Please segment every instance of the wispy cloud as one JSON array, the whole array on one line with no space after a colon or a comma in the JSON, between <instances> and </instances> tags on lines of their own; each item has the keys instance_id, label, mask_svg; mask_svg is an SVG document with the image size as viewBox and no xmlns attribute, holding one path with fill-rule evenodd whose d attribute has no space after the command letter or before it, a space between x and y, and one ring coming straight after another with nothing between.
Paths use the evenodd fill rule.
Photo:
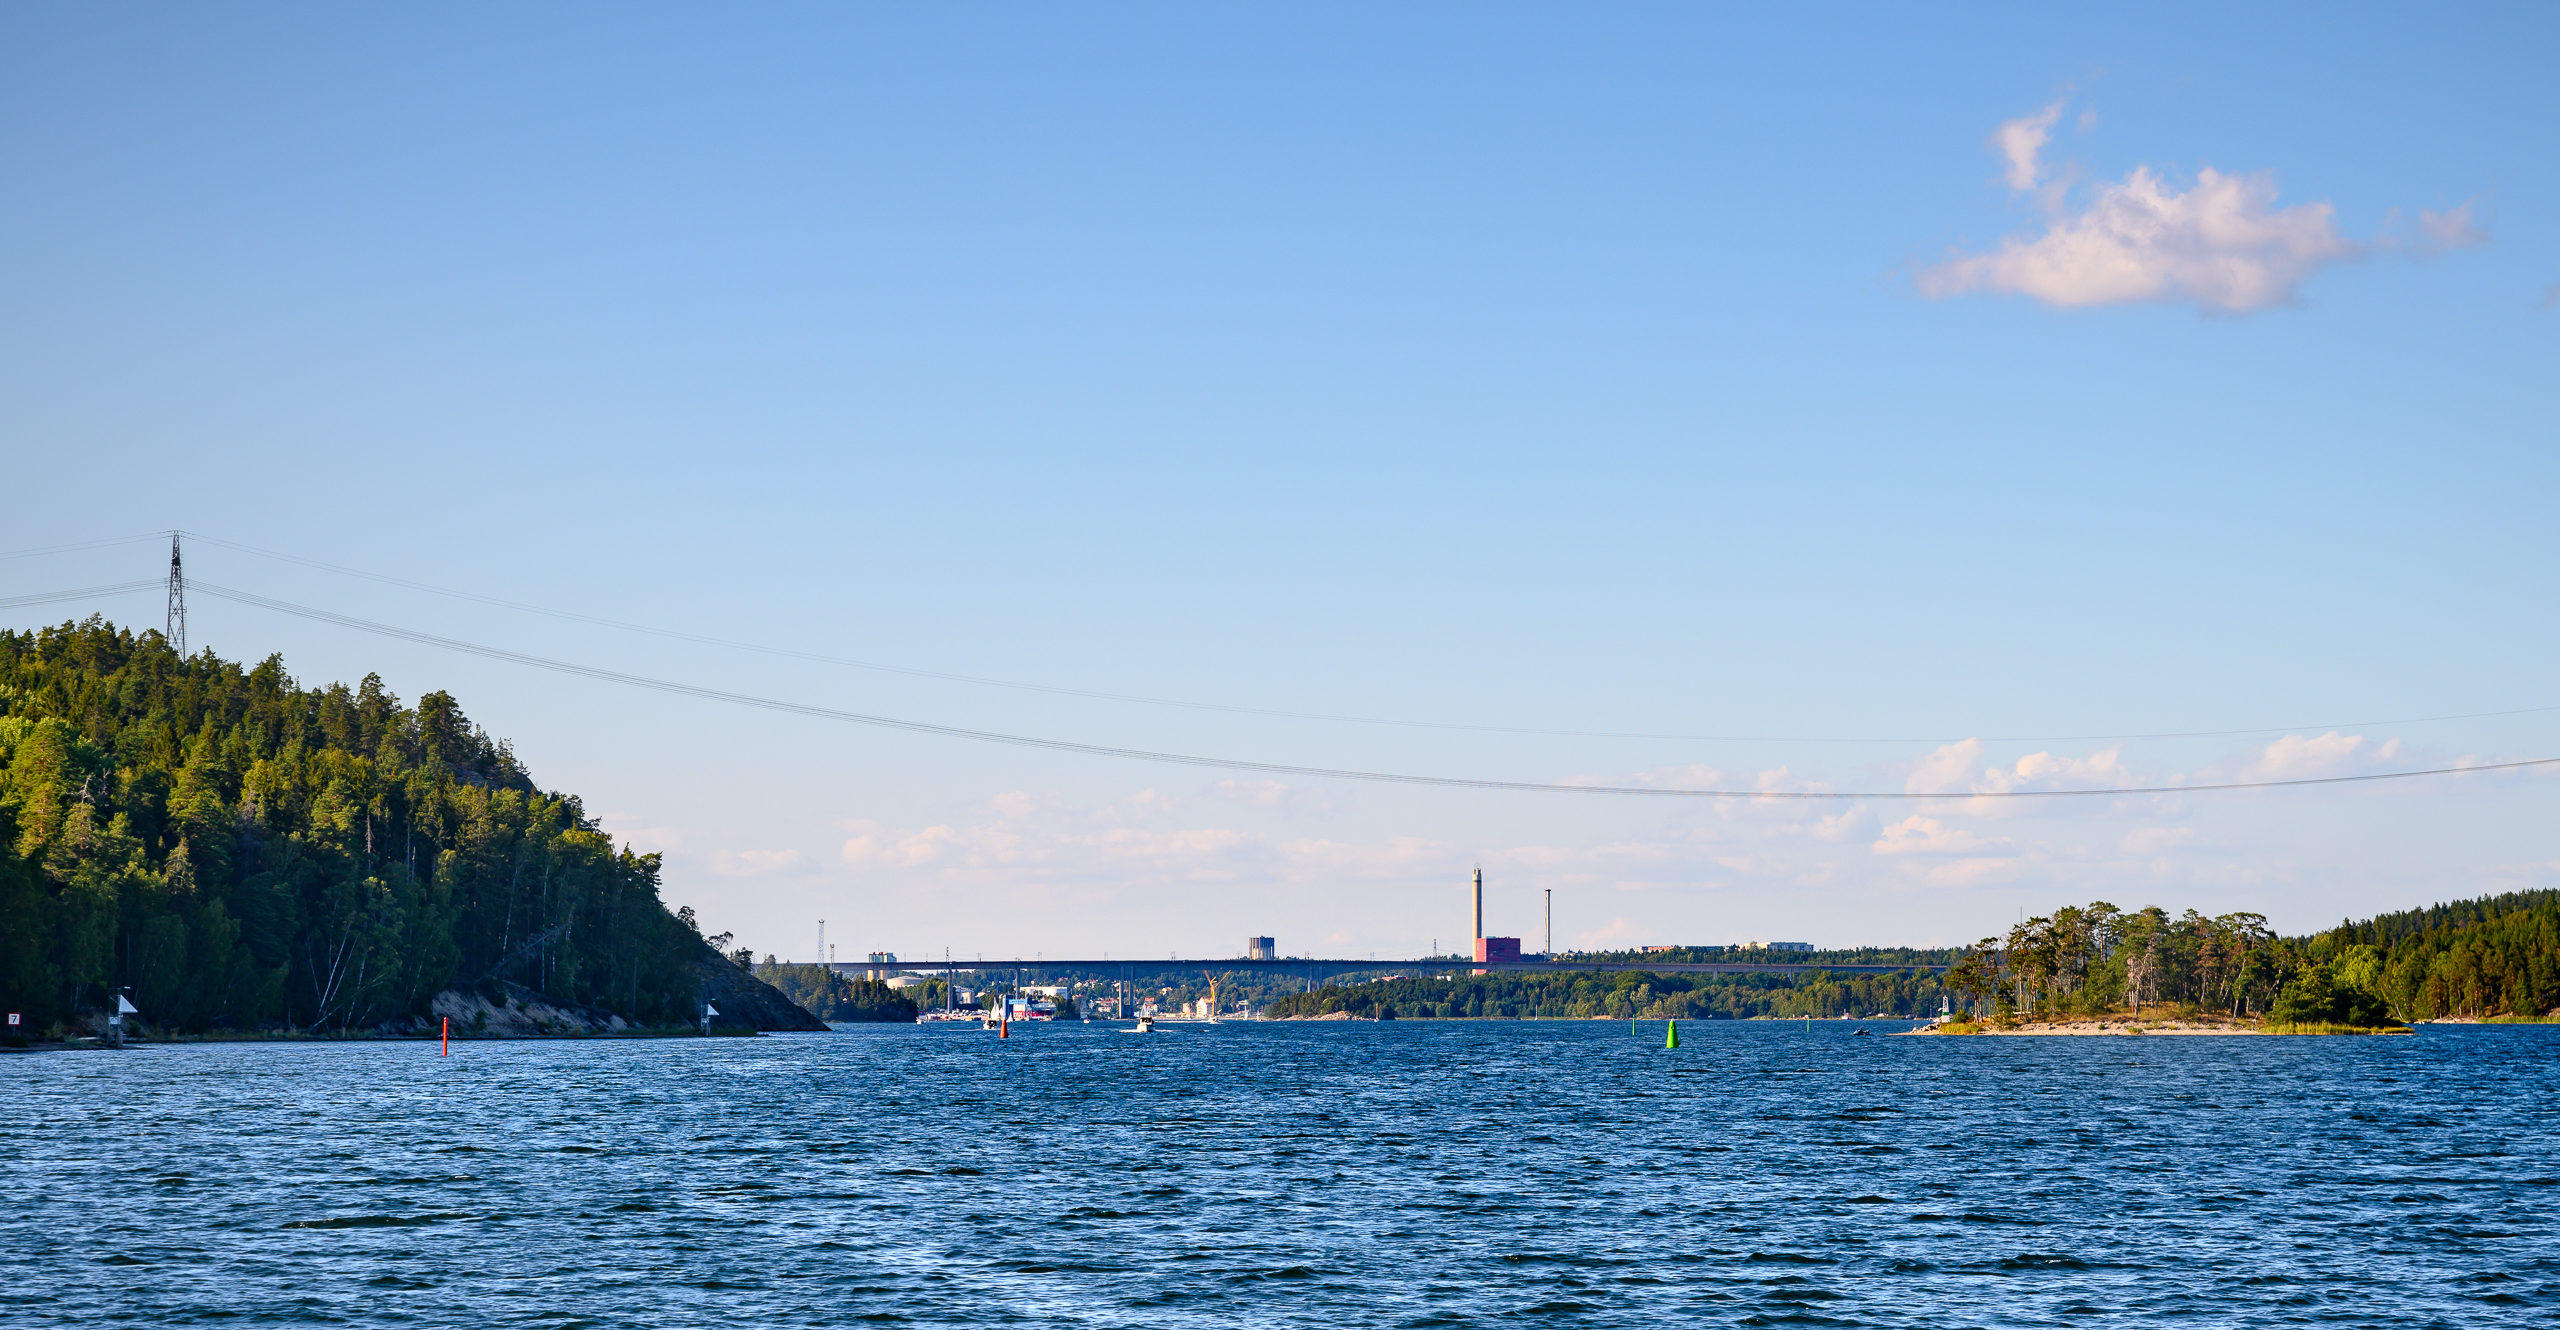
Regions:
<instances>
[{"instance_id":1,"label":"wispy cloud","mask_svg":"<svg viewBox=\"0 0 2560 1330\"><path fill-rule=\"evenodd\" d=\"M1312 787L1296 786L1274 780L1245 780L1227 779L1216 782L1210 789L1212 796L1224 801L1257 807L1280 809L1295 812L1314 813L1329 811L1333 804L1324 791Z\"/></svg>"},{"instance_id":2,"label":"wispy cloud","mask_svg":"<svg viewBox=\"0 0 2560 1330\"><path fill-rule=\"evenodd\" d=\"M1884 828L1879 838L1870 847L1872 853L1880 855L1981 856L2005 856L2015 852L2005 838L1987 838L1967 829L1949 826L1934 817L1914 815Z\"/></svg>"},{"instance_id":3,"label":"wispy cloud","mask_svg":"<svg viewBox=\"0 0 2560 1330\"><path fill-rule=\"evenodd\" d=\"M2038 183L2042 172L2040 156L2065 105L2064 101L2058 100L2032 114L2003 122L1992 136L1993 147L2006 159L2005 179L2011 190L2022 193L2032 190Z\"/></svg>"},{"instance_id":4,"label":"wispy cloud","mask_svg":"<svg viewBox=\"0 0 2560 1330\"><path fill-rule=\"evenodd\" d=\"M2246 776L2255 779L2295 779L2347 773L2362 766L2389 761L2399 753L2400 745L2396 737L2373 745L2363 736L2349 736L2334 731L2318 736L2286 735L2264 746L2245 769Z\"/></svg>"},{"instance_id":5,"label":"wispy cloud","mask_svg":"<svg viewBox=\"0 0 2560 1330\"><path fill-rule=\"evenodd\" d=\"M2002 124L1990 139L2013 193L2035 194L2043 216L2040 229L2008 238L1987 252L1957 253L1918 272L1917 289L1932 299L1977 292L2023 295L2062 309L2147 302L2184 302L2218 313L2241 314L2294 302L2304 282L2325 267L2378 250L2437 252L2486 242L2471 205L2418 213L2415 236L2404 241L2389 233L2370 246L2340 232L2331 205L2323 201L2279 207L2272 172L2228 173L2204 166L2183 186L2149 166L2138 166L2122 179L2100 184L2074 207L2066 180L2048 184L2054 172L2041 158L2064 104L2058 103Z\"/></svg>"},{"instance_id":6,"label":"wispy cloud","mask_svg":"<svg viewBox=\"0 0 2560 1330\"><path fill-rule=\"evenodd\" d=\"M2418 228L2433 248L2446 249L2463 248L2487 243L2489 236L2474 220L2474 203L2467 201L2455 208L2441 212L2422 210L2419 215Z\"/></svg>"}]
</instances>

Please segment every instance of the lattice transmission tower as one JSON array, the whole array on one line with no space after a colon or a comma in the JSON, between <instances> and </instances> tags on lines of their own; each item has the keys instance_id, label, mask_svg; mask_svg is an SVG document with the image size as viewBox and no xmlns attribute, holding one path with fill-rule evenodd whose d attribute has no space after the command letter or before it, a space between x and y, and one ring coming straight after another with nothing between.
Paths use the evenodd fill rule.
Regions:
<instances>
[{"instance_id":1,"label":"lattice transmission tower","mask_svg":"<svg viewBox=\"0 0 2560 1330\"><path fill-rule=\"evenodd\" d=\"M173 531L168 578L167 618L164 632L167 639L181 659L187 655L186 632L185 584L179 534Z\"/></svg>"}]
</instances>

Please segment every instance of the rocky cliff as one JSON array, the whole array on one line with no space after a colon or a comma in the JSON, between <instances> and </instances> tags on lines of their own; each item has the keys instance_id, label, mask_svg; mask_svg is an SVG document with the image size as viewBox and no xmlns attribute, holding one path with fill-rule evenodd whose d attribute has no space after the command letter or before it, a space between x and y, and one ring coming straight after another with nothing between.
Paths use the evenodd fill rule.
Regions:
<instances>
[{"instance_id":1,"label":"rocky cliff","mask_svg":"<svg viewBox=\"0 0 2560 1330\"><path fill-rule=\"evenodd\" d=\"M824 1031L828 1025L772 986L746 972L706 944L701 945L696 962L704 1000L719 1012L711 1019L712 1029L771 1031Z\"/></svg>"}]
</instances>

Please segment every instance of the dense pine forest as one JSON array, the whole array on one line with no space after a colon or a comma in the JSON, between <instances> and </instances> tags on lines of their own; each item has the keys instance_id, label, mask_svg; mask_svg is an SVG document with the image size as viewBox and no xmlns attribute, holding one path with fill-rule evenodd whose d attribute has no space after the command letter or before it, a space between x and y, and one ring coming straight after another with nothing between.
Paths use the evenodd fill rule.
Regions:
<instances>
[{"instance_id":1,"label":"dense pine forest","mask_svg":"<svg viewBox=\"0 0 2560 1330\"><path fill-rule=\"evenodd\" d=\"M423 1014L430 997L448 987L530 990L551 1001L611 1011L640 1026L684 1025L694 1012L701 939L659 903L659 858L618 849L571 796L545 791L442 691L405 706L370 675L358 687L299 688L277 657L248 668L203 652L182 660L157 633L124 631L95 619L32 632L0 632L0 999L42 1033L125 992L153 1027L178 1030L349 1032L399 1025Z\"/></svg>"}]
</instances>

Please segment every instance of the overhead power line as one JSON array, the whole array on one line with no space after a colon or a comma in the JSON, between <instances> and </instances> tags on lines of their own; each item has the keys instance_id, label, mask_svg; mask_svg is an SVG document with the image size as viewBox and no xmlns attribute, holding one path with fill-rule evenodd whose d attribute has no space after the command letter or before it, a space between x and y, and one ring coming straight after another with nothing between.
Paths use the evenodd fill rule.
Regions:
<instances>
[{"instance_id":1,"label":"overhead power line","mask_svg":"<svg viewBox=\"0 0 2560 1330\"><path fill-rule=\"evenodd\" d=\"M0 609L6 609L113 596L148 589L164 588L167 584L163 577L47 592L32 593L0 598Z\"/></svg>"},{"instance_id":2,"label":"overhead power line","mask_svg":"<svg viewBox=\"0 0 2560 1330\"><path fill-rule=\"evenodd\" d=\"M154 542L174 534L166 531L157 531L126 536L9 551L0 551L0 561L90 550L138 543L147 541Z\"/></svg>"},{"instance_id":3,"label":"overhead power line","mask_svg":"<svg viewBox=\"0 0 2560 1330\"><path fill-rule=\"evenodd\" d=\"M1506 725L1397 718L1200 701L1029 682L906 666L694 633L449 588L186 531L186 537L239 552L340 575L533 614L670 639L870 671L1058 696L1268 718L1445 731L1536 736L1691 742L1750 743L1943 744L1977 738L1987 742L2087 742L2235 737L2497 718L2560 712L2556 705L2424 716L2224 729L2197 729L2140 733L1920 736L1805 736L1683 733Z\"/></svg>"},{"instance_id":4,"label":"overhead power line","mask_svg":"<svg viewBox=\"0 0 2560 1330\"><path fill-rule=\"evenodd\" d=\"M2188 785L1953 793L1902 791L1773 791L1533 782L1386 772L1216 757L1091 743L940 724L763 697L549 658L404 628L193 580L196 592L255 607L390 638L599 681L788 714L921 734L1069 753L1275 775L1478 790L1665 798L1951 801L1984 798L2018 799L2160 795L2348 784L2506 770L2560 764L2560 757L2475 765L2342 776Z\"/></svg>"}]
</instances>

